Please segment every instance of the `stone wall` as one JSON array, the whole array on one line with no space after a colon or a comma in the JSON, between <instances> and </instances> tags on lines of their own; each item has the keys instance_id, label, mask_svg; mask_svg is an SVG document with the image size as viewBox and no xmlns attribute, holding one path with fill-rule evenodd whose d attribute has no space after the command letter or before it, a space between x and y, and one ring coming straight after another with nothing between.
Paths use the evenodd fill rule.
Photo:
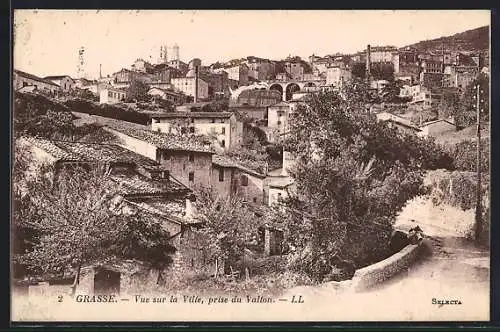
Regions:
<instances>
[{"instance_id":1,"label":"stone wall","mask_svg":"<svg viewBox=\"0 0 500 332\"><path fill-rule=\"evenodd\" d=\"M351 286L356 291L361 291L371 287L390 278L396 274L408 268L410 264L412 264L418 256L420 250L424 244L425 240L416 245L409 245L402 249L402 250L386 259L369 266L356 270L356 271L353 277Z\"/></svg>"}]
</instances>

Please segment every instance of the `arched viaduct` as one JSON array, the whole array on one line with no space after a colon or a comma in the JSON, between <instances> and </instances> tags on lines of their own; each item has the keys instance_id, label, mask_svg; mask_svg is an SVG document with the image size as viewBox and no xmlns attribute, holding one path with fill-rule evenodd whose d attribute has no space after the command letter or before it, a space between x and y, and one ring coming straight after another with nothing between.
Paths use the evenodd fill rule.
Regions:
<instances>
[{"instance_id":1,"label":"arched viaduct","mask_svg":"<svg viewBox=\"0 0 500 332\"><path fill-rule=\"evenodd\" d=\"M318 88L326 83L323 81L274 81L268 83L269 87L268 90L275 90L280 92L282 96L282 101L288 101L292 99L293 93L301 91L307 91L307 88Z\"/></svg>"}]
</instances>

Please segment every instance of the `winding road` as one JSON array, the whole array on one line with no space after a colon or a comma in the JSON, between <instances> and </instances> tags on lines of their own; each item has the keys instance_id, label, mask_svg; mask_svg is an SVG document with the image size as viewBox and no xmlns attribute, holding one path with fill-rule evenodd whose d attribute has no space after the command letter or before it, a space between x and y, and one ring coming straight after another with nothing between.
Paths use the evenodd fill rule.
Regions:
<instances>
[{"instance_id":1,"label":"winding road","mask_svg":"<svg viewBox=\"0 0 500 332\"><path fill-rule=\"evenodd\" d=\"M406 270L379 284L363 292L354 292L348 287L336 287L332 284L321 287L302 287L294 289L292 293L301 294L306 299L312 299L319 305L307 309L321 311L330 310L330 320L355 321L363 320L406 321L436 321L451 320L468 321L489 319L490 288L489 269L490 258L488 249L479 247L464 238L458 237L445 229L430 225L418 223L426 235L425 244L417 261ZM396 225L401 229L408 229L417 224L407 223ZM441 305L437 301L448 301L458 303ZM316 315L311 312L311 318ZM318 315L318 319L324 315Z\"/></svg>"}]
</instances>

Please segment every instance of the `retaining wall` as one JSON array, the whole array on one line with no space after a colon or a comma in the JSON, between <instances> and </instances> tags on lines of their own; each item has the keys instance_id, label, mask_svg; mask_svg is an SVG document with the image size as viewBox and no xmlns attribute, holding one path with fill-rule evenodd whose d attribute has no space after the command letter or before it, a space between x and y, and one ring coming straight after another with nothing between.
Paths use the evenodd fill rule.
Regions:
<instances>
[{"instance_id":1,"label":"retaining wall","mask_svg":"<svg viewBox=\"0 0 500 332\"><path fill-rule=\"evenodd\" d=\"M352 279L351 287L356 291L362 291L383 281L388 279L394 275L409 267L409 265L413 263L417 257L421 249L424 245L425 239L416 245L409 245L386 259L369 266L356 270L356 271Z\"/></svg>"}]
</instances>

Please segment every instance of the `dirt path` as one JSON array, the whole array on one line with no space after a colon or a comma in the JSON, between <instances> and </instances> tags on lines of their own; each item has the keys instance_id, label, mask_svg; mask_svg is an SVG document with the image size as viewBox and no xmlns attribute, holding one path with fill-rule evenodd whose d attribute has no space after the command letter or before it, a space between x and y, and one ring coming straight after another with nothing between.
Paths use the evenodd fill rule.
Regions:
<instances>
[{"instance_id":1,"label":"dirt path","mask_svg":"<svg viewBox=\"0 0 500 332\"><path fill-rule=\"evenodd\" d=\"M450 231L430 225L419 224L428 236L420 258L407 271L403 271L392 278L366 291L356 293L349 289L336 289L332 287L303 287L294 289L291 293L301 293L305 299L313 299L318 304L317 311L321 308L331 308L334 320L363 320L419 320L423 321L436 320L483 320L489 318L489 253L487 249L478 247L466 239L454 236ZM441 300L460 300L462 305L437 305L432 303L432 299ZM411 228L412 224L408 223L404 225L399 224L400 229Z\"/></svg>"}]
</instances>

